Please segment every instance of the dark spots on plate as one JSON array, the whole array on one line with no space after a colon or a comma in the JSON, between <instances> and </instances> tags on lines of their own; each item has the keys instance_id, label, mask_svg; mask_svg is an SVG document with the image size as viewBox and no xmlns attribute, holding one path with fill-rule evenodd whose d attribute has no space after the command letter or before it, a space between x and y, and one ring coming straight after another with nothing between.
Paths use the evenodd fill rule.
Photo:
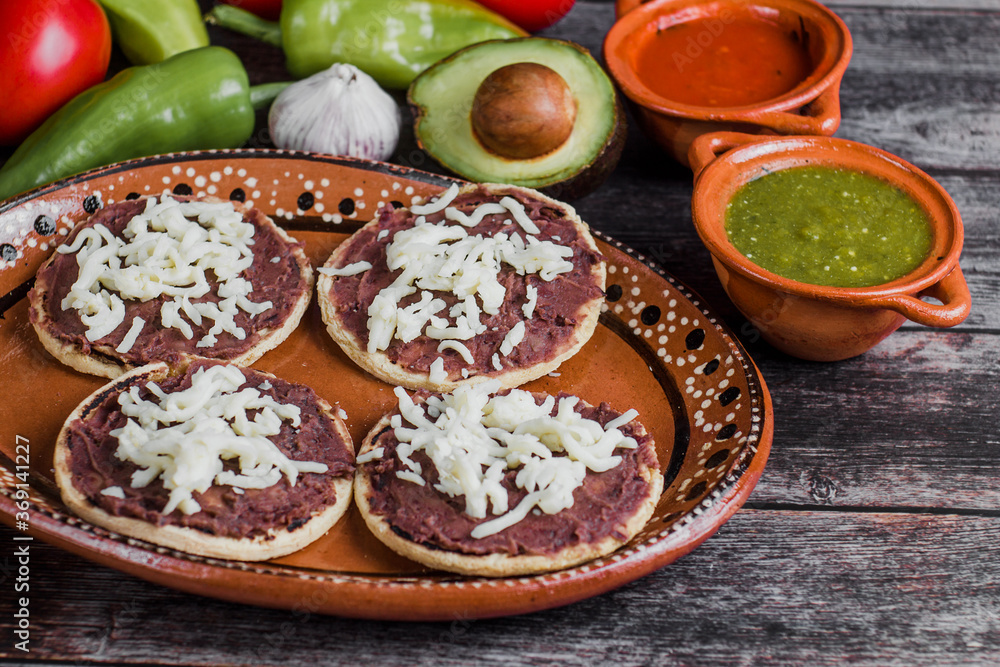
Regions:
<instances>
[{"instance_id":1,"label":"dark spots on plate","mask_svg":"<svg viewBox=\"0 0 1000 667\"><path fill-rule=\"evenodd\" d=\"M194 194L191 186L185 183L179 183L172 190L173 194L181 196L188 196Z\"/></svg>"},{"instance_id":2,"label":"dark spots on plate","mask_svg":"<svg viewBox=\"0 0 1000 667\"><path fill-rule=\"evenodd\" d=\"M4 261L12 262L16 260L18 255L17 249L12 245L8 243L0 244L0 258Z\"/></svg>"},{"instance_id":3,"label":"dark spots on plate","mask_svg":"<svg viewBox=\"0 0 1000 667\"><path fill-rule=\"evenodd\" d=\"M661 316L661 310L658 306L650 305L643 309L640 315L640 319L642 323L648 326L652 326L658 322Z\"/></svg>"},{"instance_id":4,"label":"dark spots on plate","mask_svg":"<svg viewBox=\"0 0 1000 667\"><path fill-rule=\"evenodd\" d=\"M56 232L56 223L54 219L47 215L39 215L35 220L33 224L34 229L40 236L47 236Z\"/></svg>"},{"instance_id":5,"label":"dark spots on plate","mask_svg":"<svg viewBox=\"0 0 1000 667\"><path fill-rule=\"evenodd\" d=\"M717 441L721 441L729 439L735 435L737 428L736 424L729 424L722 427L718 432L716 438Z\"/></svg>"},{"instance_id":6,"label":"dark spots on plate","mask_svg":"<svg viewBox=\"0 0 1000 667\"><path fill-rule=\"evenodd\" d=\"M96 195L90 195L83 200L83 207L86 213L93 214L102 207L102 202L99 196L95 194Z\"/></svg>"},{"instance_id":7,"label":"dark spots on plate","mask_svg":"<svg viewBox=\"0 0 1000 667\"><path fill-rule=\"evenodd\" d=\"M613 284L607 288L606 293L606 297L608 301L615 302L622 298L623 294L623 290L621 286L617 284Z\"/></svg>"},{"instance_id":8,"label":"dark spots on plate","mask_svg":"<svg viewBox=\"0 0 1000 667\"><path fill-rule=\"evenodd\" d=\"M233 189L229 196L230 201L245 202L246 200L246 195L245 191L241 188L237 188Z\"/></svg>"},{"instance_id":9,"label":"dark spots on plate","mask_svg":"<svg viewBox=\"0 0 1000 667\"><path fill-rule=\"evenodd\" d=\"M721 449L713 454L707 461L705 465L705 469L712 469L724 463L729 457L729 449Z\"/></svg>"},{"instance_id":10,"label":"dark spots on plate","mask_svg":"<svg viewBox=\"0 0 1000 667\"><path fill-rule=\"evenodd\" d=\"M686 500L691 501L697 500L703 495L707 488L707 481L702 481L697 484L691 488L686 497Z\"/></svg>"},{"instance_id":11,"label":"dark spots on plate","mask_svg":"<svg viewBox=\"0 0 1000 667\"><path fill-rule=\"evenodd\" d=\"M702 347L705 340L706 334L705 330L697 327L688 333L685 339L685 345L687 350L696 350Z\"/></svg>"},{"instance_id":12,"label":"dark spots on plate","mask_svg":"<svg viewBox=\"0 0 1000 667\"><path fill-rule=\"evenodd\" d=\"M338 205L338 209L341 215L348 216L355 212L355 201L351 198L345 198L340 201Z\"/></svg>"},{"instance_id":13,"label":"dark spots on plate","mask_svg":"<svg viewBox=\"0 0 1000 667\"><path fill-rule=\"evenodd\" d=\"M297 205L300 210L307 211L313 207L315 203L314 195L310 192L306 191L299 195L297 199Z\"/></svg>"},{"instance_id":14,"label":"dark spots on plate","mask_svg":"<svg viewBox=\"0 0 1000 667\"><path fill-rule=\"evenodd\" d=\"M723 391L719 396L719 401L722 406L727 406L739 397L740 393L740 389L736 387L731 387Z\"/></svg>"}]
</instances>

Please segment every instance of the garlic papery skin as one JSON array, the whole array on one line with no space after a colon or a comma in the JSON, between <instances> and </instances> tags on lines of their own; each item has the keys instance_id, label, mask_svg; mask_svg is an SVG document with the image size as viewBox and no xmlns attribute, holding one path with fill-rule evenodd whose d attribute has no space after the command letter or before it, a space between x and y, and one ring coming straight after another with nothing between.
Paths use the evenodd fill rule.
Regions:
<instances>
[{"instance_id":1,"label":"garlic papery skin","mask_svg":"<svg viewBox=\"0 0 1000 667\"><path fill-rule=\"evenodd\" d=\"M354 66L347 64L335 64L327 69L290 85L280 93L271 106L268 119L269 130L273 143L279 148L310 151L340 156L347 156L385 161L394 153L399 140L401 120L400 110L394 99L368 75Z\"/></svg>"}]
</instances>

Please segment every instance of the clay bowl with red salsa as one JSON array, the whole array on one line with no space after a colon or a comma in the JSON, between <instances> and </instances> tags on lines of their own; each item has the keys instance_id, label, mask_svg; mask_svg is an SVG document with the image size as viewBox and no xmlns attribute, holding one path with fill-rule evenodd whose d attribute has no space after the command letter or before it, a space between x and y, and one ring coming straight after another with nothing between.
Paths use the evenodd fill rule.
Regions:
<instances>
[{"instance_id":1,"label":"clay bowl with red salsa","mask_svg":"<svg viewBox=\"0 0 1000 667\"><path fill-rule=\"evenodd\" d=\"M840 123L839 88L852 53L852 39L846 26L836 14L814 0L759 0L750 2L735 0L653 0L642 4L639 0L618 0L618 18L604 41L604 57L611 75L630 102L644 132L684 165L688 165L688 149L695 136L718 131L788 135L833 135Z\"/></svg>"},{"instance_id":2,"label":"clay bowl with red salsa","mask_svg":"<svg viewBox=\"0 0 1000 667\"><path fill-rule=\"evenodd\" d=\"M831 362L863 354L908 320L932 327L950 327L962 322L971 310L971 295L959 265L964 229L958 209L946 191L926 173L890 153L867 145L838 138L808 136L768 137L726 132L701 136L692 143L689 157L695 176L691 210L696 230L710 252L721 283L731 300L773 347L801 359ZM759 257L750 260L737 246L739 215L748 200L755 202L748 219L762 224L743 237L765 242ZM771 190L768 199L753 199L757 186L801 176L818 179L809 191ZM815 282L791 278L758 265L772 261L814 269ZM824 277L839 262L847 270L838 277ZM889 265L908 252L910 264ZM843 182L858 183L859 192L848 192ZM909 224L908 232L901 227L885 229L884 225ZM867 280L854 279L867 270ZM786 274L800 276L790 267Z\"/></svg>"}]
</instances>

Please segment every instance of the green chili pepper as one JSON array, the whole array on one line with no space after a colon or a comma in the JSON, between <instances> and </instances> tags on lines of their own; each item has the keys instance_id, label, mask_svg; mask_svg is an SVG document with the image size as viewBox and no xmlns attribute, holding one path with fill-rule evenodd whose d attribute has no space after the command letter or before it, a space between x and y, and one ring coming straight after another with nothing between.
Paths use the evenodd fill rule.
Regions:
<instances>
[{"instance_id":1,"label":"green chili pepper","mask_svg":"<svg viewBox=\"0 0 1000 667\"><path fill-rule=\"evenodd\" d=\"M99 0L111 24L115 41L131 64L144 65L160 62L180 52L209 45L209 36L196 0Z\"/></svg>"},{"instance_id":2,"label":"green chili pepper","mask_svg":"<svg viewBox=\"0 0 1000 667\"><path fill-rule=\"evenodd\" d=\"M302 78L323 70L335 63L348 63L357 66L388 88L405 89L415 77L431 65L466 46L483 41L525 36L525 32L502 17L469 0L284 0L279 24L262 20L246 11L227 5L218 5L209 13L209 20L242 33L251 35L282 47L286 57L286 67L293 76Z\"/></svg>"},{"instance_id":3,"label":"green chili pepper","mask_svg":"<svg viewBox=\"0 0 1000 667\"><path fill-rule=\"evenodd\" d=\"M253 88L249 86L247 73L238 57L228 49L210 46L180 53L158 64L132 67L76 96L54 114L24 141L0 170L0 200L81 171L128 159L178 151L237 147L249 140L255 125L255 109L267 106L287 83L264 84Z\"/></svg>"}]
</instances>

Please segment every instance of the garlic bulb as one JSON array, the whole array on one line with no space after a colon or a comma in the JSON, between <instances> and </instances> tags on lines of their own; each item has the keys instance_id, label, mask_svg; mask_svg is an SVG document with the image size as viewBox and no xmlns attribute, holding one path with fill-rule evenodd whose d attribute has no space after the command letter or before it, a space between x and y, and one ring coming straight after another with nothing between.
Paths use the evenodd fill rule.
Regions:
<instances>
[{"instance_id":1,"label":"garlic bulb","mask_svg":"<svg viewBox=\"0 0 1000 667\"><path fill-rule=\"evenodd\" d=\"M304 150L335 155L380 160L388 160L398 144L401 120L399 106L371 77L354 66L347 64L334 64L330 68L290 85L280 93L271 106L268 121L272 141L279 148Z\"/></svg>"}]
</instances>

